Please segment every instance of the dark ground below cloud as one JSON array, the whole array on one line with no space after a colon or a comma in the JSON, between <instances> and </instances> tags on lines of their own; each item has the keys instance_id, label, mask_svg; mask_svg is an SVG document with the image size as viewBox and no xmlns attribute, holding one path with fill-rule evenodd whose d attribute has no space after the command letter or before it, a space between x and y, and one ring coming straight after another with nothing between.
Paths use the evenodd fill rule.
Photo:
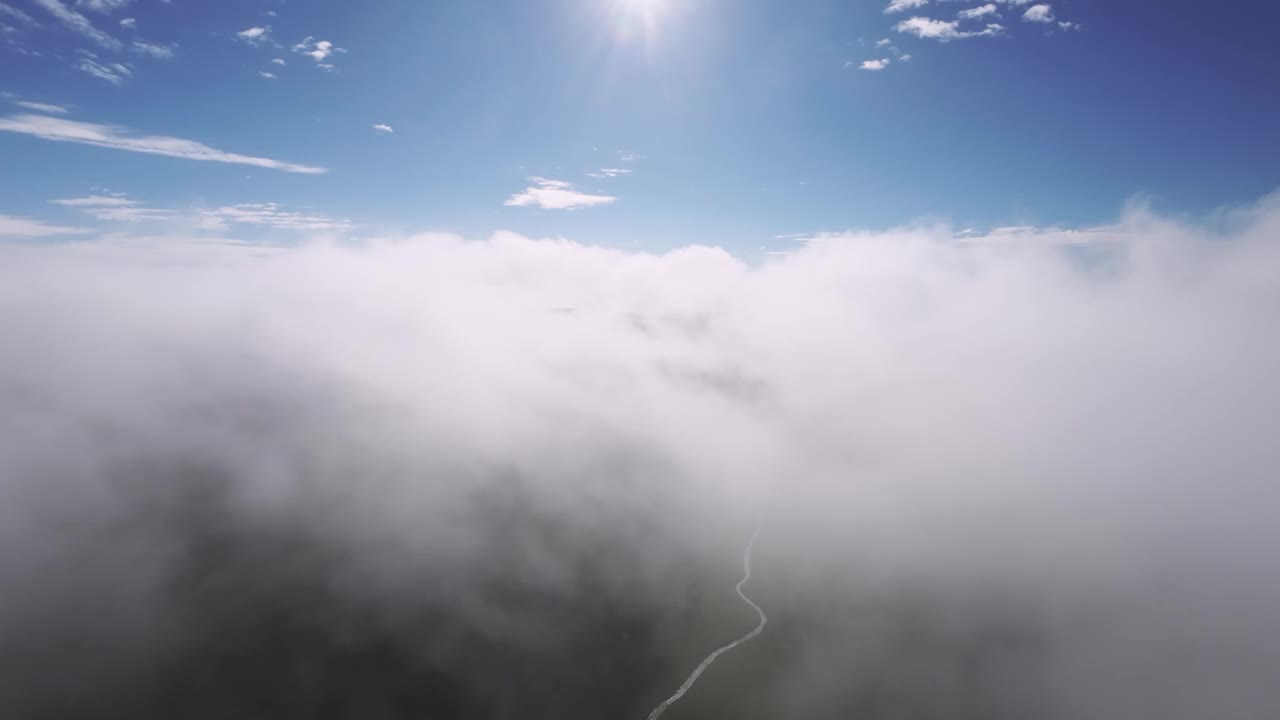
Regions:
<instances>
[{"instance_id":1,"label":"dark ground below cloud","mask_svg":"<svg viewBox=\"0 0 1280 720\"><path fill-rule=\"evenodd\" d=\"M137 515L66 528L98 541L46 568L45 580L82 571L103 587L86 586L28 611L25 626L6 628L0 716L33 720L228 720L315 720L644 718L655 703L670 693L705 653L748 628L754 619L733 594L738 549L727 545L723 566L673 568L664 607L645 607L626 598L636 551L658 552L664 539L651 537L652 548L622 547L618 538L596 537L584 545L565 545L573 533L509 500L488 504L489 551L461 576L444 569L398 580L415 592L390 599L371 587L352 586L354 556L306 524L240 517L228 510L220 481L188 475L185 491L163 491L138 503ZM1025 678L1045 648L1034 624L1012 612L958 622L943 599L913 592L896 597L850 598L828 586L816 597L789 583L786 564L762 559L748 591L769 609L771 624L760 638L727 654L666 717L815 718L1042 718ZM97 571L128 566L131 552L165 537L166 568L150 592L122 592ZM575 573L572 588L550 590L523 583L511 568L530 544L561 554ZM492 627L479 619L499 614Z\"/></svg>"}]
</instances>

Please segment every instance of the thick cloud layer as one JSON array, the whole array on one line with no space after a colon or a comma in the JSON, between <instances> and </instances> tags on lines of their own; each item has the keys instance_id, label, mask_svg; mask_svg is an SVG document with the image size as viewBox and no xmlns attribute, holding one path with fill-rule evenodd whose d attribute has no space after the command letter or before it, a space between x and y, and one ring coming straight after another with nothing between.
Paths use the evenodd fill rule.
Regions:
<instances>
[{"instance_id":1,"label":"thick cloud layer","mask_svg":"<svg viewBox=\"0 0 1280 720\"><path fill-rule=\"evenodd\" d=\"M771 615L767 633L719 663L668 717L955 718L1258 718L1280 713L1280 566L1275 563L1280 345L1280 205L1272 199L1194 227L1132 210L1116 226L1094 232L1016 231L959 241L943 229L826 238L757 266L700 246L656 257L501 234L484 243L434 235L348 247L318 244L292 249L155 241L0 247L0 716L32 718L506 718L643 717L701 655L753 623L731 592L743 542L760 525L752 594Z\"/></svg>"}]
</instances>

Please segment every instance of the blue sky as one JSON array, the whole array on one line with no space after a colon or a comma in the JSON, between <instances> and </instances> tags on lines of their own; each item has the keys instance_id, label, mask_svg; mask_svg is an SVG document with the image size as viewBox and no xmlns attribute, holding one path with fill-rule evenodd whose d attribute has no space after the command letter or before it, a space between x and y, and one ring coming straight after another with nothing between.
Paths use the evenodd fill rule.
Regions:
<instances>
[{"instance_id":1,"label":"blue sky","mask_svg":"<svg viewBox=\"0 0 1280 720\"><path fill-rule=\"evenodd\" d=\"M1028 225L1088 226L1108 221L1133 196L1146 196L1161 211L1191 215L1255 200L1280 186L1280 44L1273 38L1280 7L1262 2L1222 4L1097 0L931 0L519 0L350 3L318 0L0 0L0 235L25 241L75 239L92 233L210 235L287 243L317 233L365 237L430 230L481 238L497 230L656 250L700 242L745 252L786 242L780 236L939 221L961 229Z\"/></svg>"}]
</instances>

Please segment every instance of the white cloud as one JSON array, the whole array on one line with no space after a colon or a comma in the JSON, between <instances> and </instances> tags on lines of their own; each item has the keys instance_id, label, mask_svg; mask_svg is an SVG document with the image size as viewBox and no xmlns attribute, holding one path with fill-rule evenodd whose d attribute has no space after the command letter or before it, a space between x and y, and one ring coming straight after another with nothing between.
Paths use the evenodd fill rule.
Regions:
<instances>
[{"instance_id":1,"label":"white cloud","mask_svg":"<svg viewBox=\"0 0 1280 720\"><path fill-rule=\"evenodd\" d=\"M285 60L281 58L273 58L271 61L272 64L283 66L287 64Z\"/></svg>"},{"instance_id":2,"label":"white cloud","mask_svg":"<svg viewBox=\"0 0 1280 720\"><path fill-rule=\"evenodd\" d=\"M349 220L313 213L304 213L282 210L278 203L245 203L212 208L180 209L149 207L122 194L108 194L76 198L52 200L52 204L73 208L90 215L99 220L140 224L161 222L193 225L202 230L222 231L235 224L268 227L281 230L327 232L345 232L353 227Z\"/></svg>"},{"instance_id":3,"label":"white cloud","mask_svg":"<svg viewBox=\"0 0 1280 720\"><path fill-rule=\"evenodd\" d=\"M321 214L284 211L276 202L268 203L246 203L202 210L201 214L205 221L203 225L206 229L221 229L229 225L240 224L268 227L273 229L308 232L344 232L353 228L352 222L344 218L335 218Z\"/></svg>"},{"instance_id":4,"label":"white cloud","mask_svg":"<svg viewBox=\"0 0 1280 720\"><path fill-rule=\"evenodd\" d=\"M155 59L164 60L173 58L175 53L172 48L135 40L131 44L131 48L135 53Z\"/></svg>"},{"instance_id":5,"label":"white cloud","mask_svg":"<svg viewBox=\"0 0 1280 720\"><path fill-rule=\"evenodd\" d=\"M911 9L919 8L928 4L928 0L892 0L882 13L886 14L890 14L902 12Z\"/></svg>"},{"instance_id":6,"label":"white cloud","mask_svg":"<svg viewBox=\"0 0 1280 720\"><path fill-rule=\"evenodd\" d=\"M7 17L25 25L31 25L35 23L32 17L25 12L0 1L0 16Z\"/></svg>"},{"instance_id":7,"label":"white cloud","mask_svg":"<svg viewBox=\"0 0 1280 720\"><path fill-rule=\"evenodd\" d=\"M610 196L589 194L574 190L572 183L532 176L529 180L535 184L528 187L522 192L515 194L503 203L508 206L534 206L546 209L577 209L614 203L618 198Z\"/></svg>"},{"instance_id":8,"label":"white cloud","mask_svg":"<svg viewBox=\"0 0 1280 720\"><path fill-rule=\"evenodd\" d=\"M1063 21L1058 23L1059 27L1064 31L1079 31L1082 27L1077 23L1067 21Z\"/></svg>"},{"instance_id":9,"label":"white cloud","mask_svg":"<svg viewBox=\"0 0 1280 720\"><path fill-rule=\"evenodd\" d=\"M899 57L900 62L910 62L913 56L910 54L904 54Z\"/></svg>"},{"instance_id":10,"label":"white cloud","mask_svg":"<svg viewBox=\"0 0 1280 720\"><path fill-rule=\"evenodd\" d=\"M599 179L612 178L631 173L632 171L628 168L602 168L597 171L586 173L587 176Z\"/></svg>"},{"instance_id":11,"label":"white cloud","mask_svg":"<svg viewBox=\"0 0 1280 720\"><path fill-rule=\"evenodd\" d=\"M76 65L76 69L108 82L118 85L132 75L132 68L128 64L116 63L99 63L94 57L86 57Z\"/></svg>"},{"instance_id":12,"label":"white cloud","mask_svg":"<svg viewBox=\"0 0 1280 720\"><path fill-rule=\"evenodd\" d=\"M63 106L46 103L19 100L14 102L14 104L22 107L40 112L51 114L65 114L69 111Z\"/></svg>"},{"instance_id":13,"label":"white cloud","mask_svg":"<svg viewBox=\"0 0 1280 720\"><path fill-rule=\"evenodd\" d=\"M1034 0L995 0L995 2L1002 4L1006 4L1014 6L1023 6L1036 1Z\"/></svg>"},{"instance_id":14,"label":"white cloud","mask_svg":"<svg viewBox=\"0 0 1280 720\"><path fill-rule=\"evenodd\" d=\"M241 41L251 45L257 46L265 43L270 42L270 26L254 26L236 33L236 38Z\"/></svg>"},{"instance_id":15,"label":"white cloud","mask_svg":"<svg viewBox=\"0 0 1280 720\"><path fill-rule=\"evenodd\" d=\"M262 77L266 79L274 79L277 77L274 73L263 71L259 71L258 74Z\"/></svg>"},{"instance_id":16,"label":"white cloud","mask_svg":"<svg viewBox=\"0 0 1280 720\"><path fill-rule=\"evenodd\" d=\"M393 133L394 129L390 125L380 123L372 126L374 130L384 133Z\"/></svg>"},{"instance_id":17,"label":"white cloud","mask_svg":"<svg viewBox=\"0 0 1280 720\"><path fill-rule=\"evenodd\" d=\"M131 130L119 126L98 124L36 115L18 115L0 118L0 130L30 135L48 140L84 144L127 151L200 161L241 164L296 173L314 174L327 172L324 168L294 164L272 159L231 153L213 148L196 141L167 136L134 135Z\"/></svg>"},{"instance_id":18,"label":"white cloud","mask_svg":"<svg viewBox=\"0 0 1280 720\"><path fill-rule=\"evenodd\" d=\"M337 630L317 643L378 643L414 677L425 646L433 663L456 669L481 693L511 674L509 656L550 658L573 710L600 694L593 678L574 679L586 639L726 620L699 592L731 597L742 542L760 527L754 595L775 619L763 641L786 642L786 656L762 673L757 695L779 718L849 717L883 697L895 717L1014 717L1159 718L1237 720L1273 717L1280 631L1275 420L1280 207L1241 223L1205 230L1148 214L1125 217L1085 263L1061 230L991 243L957 243L946 227L843 233L764 260L697 245L650 253L502 234L476 241L443 235L280 247L162 235L114 235L87 242L0 246L0 336L8 339L0 366L0 459L0 487L5 569L0 575L0 629L37 632L45 651L63 649L86 677L109 678L122 656L82 651L87 626L97 647L126 648L159 678L138 688L168 697L167 667L205 661L210 631L228 645L260 639L262 619L318 607ZM689 657L645 642L590 644L600 659L684 678ZM512 683L504 703L533 706L546 695L540 683ZM340 661L306 685L341 680L351 669ZM228 608L241 618L209 629L207 618ZM34 691L19 686L5 701L20 708ZM757 645L739 658L771 660ZM6 643L6 663L28 660Z\"/></svg>"},{"instance_id":19,"label":"white cloud","mask_svg":"<svg viewBox=\"0 0 1280 720\"><path fill-rule=\"evenodd\" d=\"M1050 4L1042 4L1032 6L1026 10L1022 18L1023 22L1051 23L1055 20Z\"/></svg>"},{"instance_id":20,"label":"white cloud","mask_svg":"<svg viewBox=\"0 0 1280 720\"><path fill-rule=\"evenodd\" d=\"M76 7L103 14L107 14L131 4L132 0L76 0Z\"/></svg>"},{"instance_id":21,"label":"white cloud","mask_svg":"<svg viewBox=\"0 0 1280 720\"><path fill-rule=\"evenodd\" d=\"M43 8L71 30L92 40L102 47L115 50L121 49L123 44L118 40L94 26L85 16L67 7L59 0L34 0L35 3Z\"/></svg>"},{"instance_id":22,"label":"white cloud","mask_svg":"<svg viewBox=\"0 0 1280 720\"><path fill-rule=\"evenodd\" d=\"M50 200L52 204L73 208L86 213L100 220L108 221L138 223L159 221L172 219L173 211L163 209L144 207L138 202L130 199L125 195L105 195L96 195L80 198Z\"/></svg>"},{"instance_id":23,"label":"white cloud","mask_svg":"<svg viewBox=\"0 0 1280 720\"><path fill-rule=\"evenodd\" d=\"M984 5L959 11L957 17L961 19L975 19L993 15L998 17L999 15L997 6L991 2Z\"/></svg>"},{"instance_id":24,"label":"white cloud","mask_svg":"<svg viewBox=\"0 0 1280 720\"><path fill-rule=\"evenodd\" d=\"M119 24L122 28L131 30L136 29L136 18L126 18L121 20Z\"/></svg>"},{"instance_id":25,"label":"white cloud","mask_svg":"<svg viewBox=\"0 0 1280 720\"><path fill-rule=\"evenodd\" d=\"M884 59L870 60L863 61L859 67L860 70L876 71L886 69L891 62L891 60L885 57Z\"/></svg>"},{"instance_id":26,"label":"white cloud","mask_svg":"<svg viewBox=\"0 0 1280 720\"><path fill-rule=\"evenodd\" d=\"M293 52L308 56L315 60L320 68L327 70L333 70L333 64L323 62L335 53L346 53L346 49L334 45L330 40L315 40L311 35L290 48Z\"/></svg>"},{"instance_id":27,"label":"white cloud","mask_svg":"<svg viewBox=\"0 0 1280 720\"><path fill-rule=\"evenodd\" d=\"M92 231L87 228L51 225L42 221L0 214L0 238L14 239L35 238L51 236L86 233Z\"/></svg>"},{"instance_id":28,"label":"white cloud","mask_svg":"<svg viewBox=\"0 0 1280 720\"><path fill-rule=\"evenodd\" d=\"M87 207L120 207L138 205L137 201L132 200L123 194L111 194L107 195L93 195L80 198L59 199L51 200L50 203L68 207L82 208Z\"/></svg>"},{"instance_id":29,"label":"white cloud","mask_svg":"<svg viewBox=\"0 0 1280 720\"><path fill-rule=\"evenodd\" d=\"M888 46L892 42L888 38L884 38L879 40L874 43L874 46L878 48Z\"/></svg>"},{"instance_id":30,"label":"white cloud","mask_svg":"<svg viewBox=\"0 0 1280 720\"><path fill-rule=\"evenodd\" d=\"M896 24L894 29L899 32L911 34L923 39L935 39L942 42L975 37L988 37L1000 35L1004 32L1005 28L998 24L988 24L982 31L959 31L959 21L945 21L922 17L914 17Z\"/></svg>"}]
</instances>

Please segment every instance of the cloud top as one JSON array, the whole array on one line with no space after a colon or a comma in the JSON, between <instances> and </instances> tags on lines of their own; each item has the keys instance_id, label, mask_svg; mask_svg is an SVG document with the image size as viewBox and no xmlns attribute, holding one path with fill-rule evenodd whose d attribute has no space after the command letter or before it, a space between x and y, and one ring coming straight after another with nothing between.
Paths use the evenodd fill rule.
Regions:
<instances>
[{"instance_id":1,"label":"cloud top","mask_svg":"<svg viewBox=\"0 0 1280 720\"><path fill-rule=\"evenodd\" d=\"M728 717L767 707L779 717L848 717L848 708L879 707L898 717L1133 718L1136 707L1170 720L1274 717L1274 668L1280 659L1280 573L1274 562L1280 343L1272 327L1280 302L1280 203L1274 198L1195 227L1134 209L1113 225L1084 231L1016 227L978 236L929 227L791 240L788 253L754 264L706 246L651 255L503 234L476 243L445 235L283 247L116 236L55 246L0 245L0 467L0 624L5 717L102 718L102 707L127 707L136 716L306 715L306 707L354 708L341 717L500 716L512 707L531 717L641 717L704 648L698 629L738 630L719 597L731 598L743 543L759 521L751 597L769 611L770 627L742 657L754 680L699 688ZM278 211L257 205L235 208L256 222ZM103 206L107 195L69 201L71 207Z\"/></svg>"}]
</instances>

